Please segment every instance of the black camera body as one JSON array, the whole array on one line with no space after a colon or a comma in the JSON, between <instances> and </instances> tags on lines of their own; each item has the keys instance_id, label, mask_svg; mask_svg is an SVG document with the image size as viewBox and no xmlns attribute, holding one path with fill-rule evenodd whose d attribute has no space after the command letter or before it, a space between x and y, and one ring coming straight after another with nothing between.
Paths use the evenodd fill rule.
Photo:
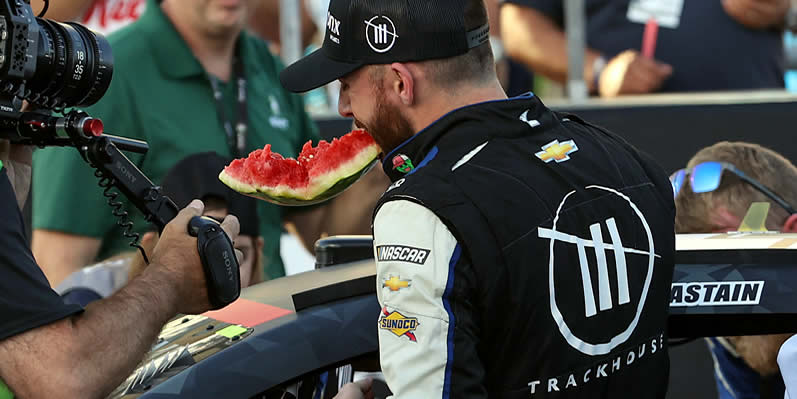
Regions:
<instances>
[{"instance_id":1,"label":"black camera body","mask_svg":"<svg viewBox=\"0 0 797 399\"><path fill-rule=\"evenodd\" d=\"M82 107L94 104L104 95L110 85L113 69L113 60L110 46L105 38L76 23L60 23L35 16L28 0L0 0L0 112L19 112L24 99L43 112L60 111L68 107Z\"/></svg>"}]
</instances>

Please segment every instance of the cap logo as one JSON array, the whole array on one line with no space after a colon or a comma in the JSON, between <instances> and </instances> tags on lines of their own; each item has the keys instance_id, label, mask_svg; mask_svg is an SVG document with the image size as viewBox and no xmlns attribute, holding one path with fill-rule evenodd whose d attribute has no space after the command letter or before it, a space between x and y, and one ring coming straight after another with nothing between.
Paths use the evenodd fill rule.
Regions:
<instances>
[{"instance_id":1,"label":"cap logo","mask_svg":"<svg viewBox=\"0 0 797 399\"><path fill-rule=\"evenodd\" d=\"M328 11L327 26L328 30L330 34L330 39L339 44L340 42L338 36L340 36L340 28L341 22L337 19L330 13Z\"/></svg>"},{"instance_id":2,"label":"cap logo","mask_svg":"<svg viewBox=\"0 0 797 399\"><path fill-rule=\"evenodd\" d=\"M378 53L386 53L392 49L398 37L395 25L389 17L385 16L375 16L365 22L366 28L366 35L367 41L372 50Z\"/></svg>"}]
</instances>

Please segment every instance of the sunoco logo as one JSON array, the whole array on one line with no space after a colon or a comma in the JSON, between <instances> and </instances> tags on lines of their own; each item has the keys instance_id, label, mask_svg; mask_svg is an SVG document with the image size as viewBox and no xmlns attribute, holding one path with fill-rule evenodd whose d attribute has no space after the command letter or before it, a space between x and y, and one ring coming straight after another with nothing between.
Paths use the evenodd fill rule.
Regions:
<instances>
[{"instance_id":1,"label":"sunoco logo","mask_svg":"<svg viewBox=\"0 0 797 399\"><path fill-rule=\"evenodd\" d=\"M708 282L672 283L671 300L670 307L717 306L743 306L758 305L764 288L764 281L743 281L739 282Z\"/></svg>"},{"instance_id":2,"label":"sunoco logo","mask_svg":"<svg viewBox=\"0 0 797 399\"><path fill-rule=\"evenodd\" d=\"M587 186L587 190L608 192L627 204L638 221L642 231L627 231L628 236L646 236L647 248L628 248L624 246L621 232L614 217L606 219L604 223L609 233L611 244L604 241L601 222L589 226L590 238L584 238L557 230L561 212L568 200L576 191L569 192L559 205L551 229L538 228L538 237L550 240L549 275L550 308L553 317L562 335L571 346L582 353L593 356L606 354L629 339L638 324L650 286L656 257L653 236L645 217L629 197L613 189L599 186ZM557 269L555 255L555 245L567 245L567 254L578 260L578 268L581 282L580 287L555 285ZM614 336L597 336L606 329L597 328L601 323L596 321L596 328L589 328L591 319L600 319L603 314L608 314L613 318L623 317L628 314L629 324ZM576 311L572 304L563 315L562 304L557 303L557 293L561 289L561 298L568 298L563 304L567 305L578 296L574 290L582 291L584 300L583 313ZM558 269L561 275L573 273L565 264L560 264ZM644 282L638 270L628 268L645 266ZM570 325L580 325L579 335L571 329ZM610 273L610 257L614 260L614 273ZM635 306L632 319L630 311L627 306ZM617 297L613 298L612 287L616 287ZM595 260L590 265L590 255ZM639 278L629 278L630 273ZM611 282L612 276L617 281Z\"/></svg>"},{"instance_id":3,"label":"sunoco logo","mask_svg":"<svg viewBox=\"0 0 797 399\"><path fill-rule=\"evenodd\" d=\"M417 318L411 317L406 317L397 311L389 312L386 307L382 309L382 315L379 321L379 327L380 329L389 331L398 337L405 336L412 342L418 342L414 332L420 324Z\"/></svg>"},{"instance_id":4,"label":"sunoco logo","mask_svg":"<svg viewBox=\"0 0 797 399\"><path fill-rule=\"evenodd\" d=\"M377 246L377 261L383 262L386 261L398 261L412 263L420 265L424 264L431 250L398 245L384 245L382 246Z\"/></svg>"}]
</instances>

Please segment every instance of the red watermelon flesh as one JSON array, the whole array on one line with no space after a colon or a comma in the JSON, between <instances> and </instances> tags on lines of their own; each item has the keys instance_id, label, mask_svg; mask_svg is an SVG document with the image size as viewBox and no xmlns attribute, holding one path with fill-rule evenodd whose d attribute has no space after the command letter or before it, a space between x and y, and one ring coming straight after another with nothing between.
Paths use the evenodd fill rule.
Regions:
<instances>
[{"instance_id":1,"label":"red watermelon flesh","mask_svg":"<svg viewBox=\"0 0 797 399\"><path fill-rule=\"evenodd\" d=\"M247 158L235 160L220 174L219 178L230 187L239 192L261 198L275 203L297 205L319 202L338 194L355 181L372 166L380 150L369 134L363 130L356 130L338 139L334 139L331 143L322 140L315 148L311 142L306 143L297 159L287 158L271 151L271 146L267 145L261 150L254 151Z\"/></svg>"}]
</instances>

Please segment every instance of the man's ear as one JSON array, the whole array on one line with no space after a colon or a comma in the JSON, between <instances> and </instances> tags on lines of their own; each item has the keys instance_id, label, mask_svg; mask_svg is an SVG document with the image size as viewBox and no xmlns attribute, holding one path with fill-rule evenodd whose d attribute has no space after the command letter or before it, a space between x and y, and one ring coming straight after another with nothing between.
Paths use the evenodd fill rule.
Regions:
<instances>
[{"instance_id":1,"label":"man's ear","mask_svg":"<svg viewBox=\"0 0 797 399\"><path fill-rule=\"evenodd\" d=\"M789 216L784 224L783 229L782 227L782 232L787 233L797 233L797 214L792 214L794 215Z\"/></svg>"},{"instance_id":2,"label":"man's ear","mask_svg":"<svg viewBox=\"0 0 797 399\"><path fill-rule=\"evenodd\" d=\"M415 77L405 63L394 63L390 65L390 72L388 78L390 89L399 98L403 105L408 106L414 105L415 97Z\"/></svg>"}]
</instances>

